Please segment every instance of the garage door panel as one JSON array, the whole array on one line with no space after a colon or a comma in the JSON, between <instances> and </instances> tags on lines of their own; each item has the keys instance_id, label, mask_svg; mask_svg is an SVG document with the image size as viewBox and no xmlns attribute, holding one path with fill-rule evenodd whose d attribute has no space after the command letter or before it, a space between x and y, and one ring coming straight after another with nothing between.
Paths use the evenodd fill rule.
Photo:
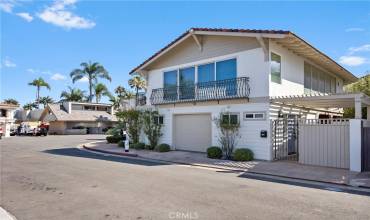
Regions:
<instances>
[{"instance_id":1,"label":"garage door panel","mask_svg":"<svg viewBox=\"0 0 370 220\"><path fill-rule=\"evenodd\" d=\"M174 115L174 122L175 132L174 138L175 148L180 150L184 150L205 152L207 148L211 145L211 114L193 114L191 115Z\"/></svg>"}]
</instances>

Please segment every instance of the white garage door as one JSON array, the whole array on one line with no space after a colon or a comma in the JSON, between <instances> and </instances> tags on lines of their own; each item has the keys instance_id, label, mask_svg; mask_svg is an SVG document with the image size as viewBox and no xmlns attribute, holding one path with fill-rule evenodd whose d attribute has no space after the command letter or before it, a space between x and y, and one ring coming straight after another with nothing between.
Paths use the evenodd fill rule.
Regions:
<instances>
[{"instance_id":1,"label":"white garage door","mask_svg":"<svg viewBox=\"0 0 370 220\"><path fill-rule=\"evenodd\" d=\"M174 143L176 149L180 150L197 151L202 152L206 152L206 149L211 146L211 114L192 114L190 115L174 115Z\"/></svg>"}]
</instances>

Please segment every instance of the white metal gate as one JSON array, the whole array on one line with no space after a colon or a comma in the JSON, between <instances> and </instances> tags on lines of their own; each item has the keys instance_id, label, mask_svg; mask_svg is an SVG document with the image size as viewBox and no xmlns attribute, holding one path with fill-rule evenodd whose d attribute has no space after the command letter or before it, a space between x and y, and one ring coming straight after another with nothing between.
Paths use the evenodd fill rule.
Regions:
<instances>
[{"instance_id":1,"label":"white metal gate","mask_svg":"<svg viewBox=\"0 0 370 220\"><path fill-rule=\"evenodd\" d=\"M322 166L340 168L349 168L349 120L345 119L302 119L298 121L299 133L298 143L299 149L299 163L305 164Z\"/></svg>"}]
</instances>

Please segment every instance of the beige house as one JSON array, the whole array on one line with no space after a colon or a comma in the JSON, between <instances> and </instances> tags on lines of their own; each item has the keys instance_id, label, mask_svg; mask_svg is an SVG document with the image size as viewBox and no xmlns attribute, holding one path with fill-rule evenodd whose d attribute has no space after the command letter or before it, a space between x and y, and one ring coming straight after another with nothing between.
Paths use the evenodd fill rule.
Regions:
<instances>
[{"instance_id":1,"label":"beige house","mask_svg":"<svg viewBox=\"0 0 370 220\"><path fill-rule=\"evenodd\" d=\"M92 103L70 102L62 102L64 103L53 104L49 104L42 114L40 120L49 123L49 134L103 134L109 128L113 127L117 121L112 105L108 104Z\"/></svg>"},{"instance_id":2,"label":"beige house","mask_svg":"<svg viewBox=\"0 0 370 220\"><path fill-rule=\"evenodd\" d=\"M10 136L10 130L14 123L15 122L14 115L15 110L19 107L18 105L14 105L10 104L0 103L0 127L1 127L3 132L3 136L8 137Z\"/></svg>"}]
</instances>

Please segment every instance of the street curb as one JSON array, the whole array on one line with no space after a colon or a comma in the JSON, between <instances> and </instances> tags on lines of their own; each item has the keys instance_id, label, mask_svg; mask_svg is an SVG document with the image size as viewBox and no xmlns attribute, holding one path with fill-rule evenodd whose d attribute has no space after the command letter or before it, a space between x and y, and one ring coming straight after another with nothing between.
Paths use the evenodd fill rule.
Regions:
<instances>
[{"instance_id":1,"label":"street curb","mask_svg":"<svg viewBox=\"0 0 370 220\"><path fill-rule=\"evenodd\" d=\"M338 184L319 181L306 180L302 179L286 177L282 177L275 175L262 174L247 172L243 174L242 173L241 177L264 181L286 184L304 187L314 188L319 189L326 190L330 191L343 192L360 195L370 196L370 192L369 188L362 187L358 187L345 184Z\"/></svg>"},{"instance_id":2,"label":"street curb","mask_svg":"<svg viewBox=\"0 0 370 220\"><path fill-rule=\"evenodd\" d=\"M87 147L84 145L82 145L83 148L90 151L94 151L98 152L103 153L114 155L124 156L131 157L138 157L138 155L136 154L131 153L127 152L113 152L97 149L92 148L88 147Z\"/></svg>"},{"instance_id":3,"label":"street curb","mask_svg":"<svg viewBox=\"0 0 370 220\"><path fill-rule=\"evenodd\" d=\"M370 189L369 187L359 186L354 186L349 184L343 183L328 182L324 181L308 179L304 178L289 177L280 175L273 174L269 174L257 172L240 169L237 169L221 167L209 165L200 164L196 164L181 162L177 162L165 160L149 158L143 157L136 154L136 158L138 159L150 161L158 161L168 163L184 165L199 167L216 169L221 170L234 172L246 174L257 175L261 175L266 176L272 178L280 178L289 179L293 181L305 181L312 182L320 184L326 184L335 185L341 187L354 187L358 189L366 190ZM120 153L94 149L86 147L85 145L86 144L82 145L84 149L94 153L94 151L102 153L111 154L109 155L128 156ZM90 142L93 143L97 143L95 142Z\"/></svg>"},{"instance_id":4,"label":"street curb","mask_svg":"<svg viewBox=\"0 0 370 220\"><path fill-rule=\"evenodd\" d=\"M5 220L17 220L15 216L10 213L0 206L0 219Z\"/></svg>"}]
</instances>

